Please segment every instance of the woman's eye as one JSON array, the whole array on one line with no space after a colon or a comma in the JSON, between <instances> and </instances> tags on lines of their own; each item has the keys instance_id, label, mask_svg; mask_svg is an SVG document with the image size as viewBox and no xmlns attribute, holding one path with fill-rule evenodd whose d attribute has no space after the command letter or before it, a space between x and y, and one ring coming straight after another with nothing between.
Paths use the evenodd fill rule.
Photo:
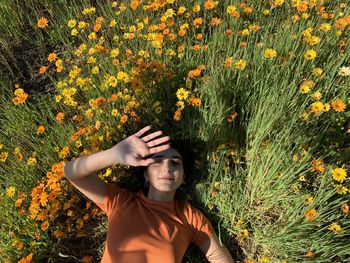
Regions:
<instances>
[{"instance_id":1,"label":"woman's eye","mask_svg":"<svg viewBox=\"0 0 350 263\"><path fill-rule=\"evenodd\" d=\"M180 165L180 162L178 161L172 161L172 164L175 165Z\"/></svg>"}]
</instances>

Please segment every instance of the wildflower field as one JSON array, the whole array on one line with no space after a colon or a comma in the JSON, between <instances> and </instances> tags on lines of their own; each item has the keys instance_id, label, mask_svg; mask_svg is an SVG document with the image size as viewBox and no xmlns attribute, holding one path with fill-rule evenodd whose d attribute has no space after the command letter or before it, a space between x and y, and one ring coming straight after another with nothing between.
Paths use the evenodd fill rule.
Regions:
<instances>
[{"instance_id":1,"label":"wildflower field","mask_svg":"<svg viewBox=\"0 0 350 263\"><path fill-rule=\"evenodd\" d=\"M100 262L108 229L106 215L68 182L63 175L63 165L73 158L107 149L148 124L172 137L191 140L195 154L195 171L186 184L189 199L212 221L220 239L228 248L236 262L350 262L350 50L349 46L350 24L350 4L345 1L315 0L205 1L149 0L116 1L58 0L32 0L22 1L2 0L0 4L0 131L0 262ZM114 182L132 190L137 184L128 167L117 165L100 171L98 175L107 182ZM200 250L191 245L182 262L207 262Z\"/></svg>"}]
</instances>

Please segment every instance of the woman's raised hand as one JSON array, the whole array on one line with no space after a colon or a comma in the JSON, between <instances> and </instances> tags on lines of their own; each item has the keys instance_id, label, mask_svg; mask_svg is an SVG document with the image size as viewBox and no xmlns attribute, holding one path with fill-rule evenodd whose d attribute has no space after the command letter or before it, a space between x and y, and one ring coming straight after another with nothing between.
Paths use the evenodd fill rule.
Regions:
<instances>
[{"instance_id":1,"label":"woman's raised hand","mask_svg":"<svg viewBox=\"0 0 350 263\"><path fill-rule=\"evenodd\" d=\"M114 153L117 163L122 164L133 166L147 166L155 160L151 158L143 159L148 155L167 150L171 146L168 144L158 146L165 142L169 141L170 137L169 136L165 136L158 138L162 133L162 131L157 131L152 133L148 135L142 136L151 129L150 125L143 128L134 134L128 137L122 141L111 148Z\"/></svg>"}]
</instances>

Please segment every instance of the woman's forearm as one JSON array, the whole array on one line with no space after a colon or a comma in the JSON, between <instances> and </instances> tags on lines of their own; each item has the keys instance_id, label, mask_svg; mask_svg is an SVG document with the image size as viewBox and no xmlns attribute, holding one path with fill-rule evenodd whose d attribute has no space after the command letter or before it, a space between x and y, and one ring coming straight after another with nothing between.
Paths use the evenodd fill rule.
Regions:
<instances>
[{"instance_id":1,"label":"woman's forearm","mask_svg":"<svg viewBox=\"0 0 350 263\"><path fill-rule=\"evenodd\" d=\"M90 175L95 172L99 170L103 169L116 164L116 158L115 153L110 149L102 151L85 156L80 157L76 159L69 161L64 167L64 172L65 176L69 179L80 179Z\"/></svg>"}]
</instances>

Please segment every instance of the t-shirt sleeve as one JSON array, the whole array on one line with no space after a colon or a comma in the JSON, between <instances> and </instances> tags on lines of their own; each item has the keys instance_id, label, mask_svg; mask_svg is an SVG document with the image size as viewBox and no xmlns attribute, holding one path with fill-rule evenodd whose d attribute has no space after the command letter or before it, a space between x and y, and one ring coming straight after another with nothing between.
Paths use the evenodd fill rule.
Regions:
<instances>
[{"instance_id":1,"label":"t-shirt sleeve","mask_svg":"<svg viewBox=\"0 0 350 263\"><path fill-rule=\"evenodd\" d=\"M113 183L107 183L107 189L106 194L102 203L97 203L96 205L100 207L107 215L109 217L112 211L121 207L131 198L132 194L127 190L119 187L117 184Z\"/></svg>"},{"instance_id":2,"label":"t-shirt sleeve","mask_svg":"<svg viewBox=\"0 0 350 263\"><path fill-rule=\"evenodd\" d=\"M189 219L192 231L192 242L193 242L198 246L202 244L211 238L215 231L211 223L205 216L202 212L197 209L193 207L191 207L191 212L189 216L190 217Z\"/></svg>"}]
</instances>

